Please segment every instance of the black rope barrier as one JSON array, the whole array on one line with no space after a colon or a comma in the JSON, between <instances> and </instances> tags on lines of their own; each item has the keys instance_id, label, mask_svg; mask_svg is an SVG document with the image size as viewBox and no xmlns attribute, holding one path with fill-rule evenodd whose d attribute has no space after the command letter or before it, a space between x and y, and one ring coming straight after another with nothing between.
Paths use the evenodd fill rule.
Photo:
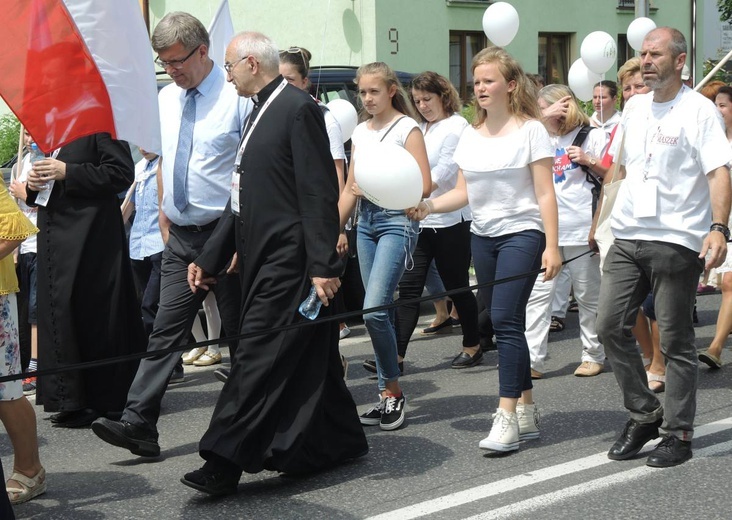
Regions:
<instances>
[{"instance_id":1,"label":"black rope barrier","mask_svg":"<svg viewBox=\"0 0 732 520\"><path fill-rule=\"evenodd\" d=\"M387 310L408 304L421 303L438 299L464 292L476 290L514 281L543 273L546 269L542 268L485 283L454 289L433 295L424 296L404 301L399 301L371 308L353 311L311 320L304 319L295 323L259 331L253 331L247 333L193 343L182 346L176 346L158 350L134 353L121 356L61 366L45 369L0 377L0 383L33 377L40 377L93 368L149 358L163 357L168 354L181 352L210 345L230 342L273 333L277 333L321 324L336 321L340 323L350 318L378 311ZM570 259L563 261L564 265L589 254L596 254L591 249Z\"/></svg>"}]
</instances>

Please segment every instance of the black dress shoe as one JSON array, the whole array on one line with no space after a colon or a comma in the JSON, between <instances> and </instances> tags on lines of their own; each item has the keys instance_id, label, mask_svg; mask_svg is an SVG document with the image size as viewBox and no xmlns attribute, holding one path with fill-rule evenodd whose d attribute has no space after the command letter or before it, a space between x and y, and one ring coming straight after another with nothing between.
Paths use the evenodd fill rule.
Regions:
<instances>
[{"instance_id":1,"label":"black dress shoe","mask_svg":"<svg viewBox=\"0 0 732 520\"><path fill-rule=\"evenodd\" d=\"M452 329L453 321L451 317L448 317L445 321L435 326L429 327L422 330L421 334L426 335L441 334L452 333Z\"/></svg>"},{"instance_id":2,"label":"black dress shoe","mask_svg":"<svg viewBox=\"0 0 732 520\"><path fill-rule=\"evenodd\" d=\"M455 369L460 369L472 367L482 363L483 353L480 349L472 356L464 352L462 352L454 358L450 366Z\"/></svg>"},{"instance_id":3,"label":"black dress shoe","mask_svg":"<svg viewBox=\"0 0 732 520\"><path fill-rule=\"evenodd\" d=\"M672 435L667 435L656 447L649 455L646 465L652 467L662 468L675 466L684 463L692 458L691 441L683 441Z\"/></svg>"},{"instance_id":4,"label":"black dress shoe","mask_svg":"<svg viewBox=\"0 0 732 520\"><path fill-rule=\"evenodd\" d=\"M99 418L92 423L91 427L93 432L104 441L112 445L127 449L132 453L139 456L150 457L156 457L160 455L160 449L157 432L152 432L126 421L115 421L105 418Z\"/></svg>"},{"instance_id":5,"label":"black dress shoe","mask_svg":"<svg viewBox=\"0 0 732 520\"><path fill-rule=\"evenodd\" d=\"M67 411L63 411L54 414L49 417L49 419L53 424L64 422L73 414L73 412Z\"/></svg>"},{"instance_id":6,"label":"black dress shoe","mask_svg":"<svg viewBox=\"0 0 732 520\"><path fill-rule=\"evenodd\" d=\"M214 371L214 375L216 379L223 383L226 383L228 379L230 372L230 368L228 367L220 367L215 370Z\"/></svg>"},{"instance_id":7,"label":"black dress shoe","mask_svg":"<svg viewBox=\"0 0 732 520\"><path fill-rule=\"evenodd\" d=\"M362 365L366 371L376 374L377 372L376 363L374 359L369 359L363 361ZM398 362L398 366L400 371L400 376L404 376L404 362Z\"/></svg>"},{"instance_id":8,"label":"black dress shoe","mask_svg":"<svg viewBox=\"0 0 732 520\"><path fill-rule=\"evenodd\" d=\"M196 490L216 496L222 496L236 493L238 488L238 484L240 477L227 472L211 472L203 469L199 469L192 472L187 473L180 480L183 484Z\"/></svg>"},{"instance_id":9,"label":"black dress shoe","mask_svg":"<svg viewBox=\"0 0 732 520\"><path fill-rule=\"evenodd\" d=\"M101 416L101 414L95 410L88 408L84 408L84 409L67 412L62 412L51 417L52 426L56 428L82 428L87 427L95 420Z\"/></svg>"},{"instance_id":10,"label":"black dress shoe","mask_svg":"<svg viewBox=\"0 0 732 520\"><path fill-rule=\"evenodd\" d=\"M625 460L634 457L643 447L647 442L659 436L658 429L662 423L662 418L652 423L640 423L631 418L627 423L623 431L611 448L608 453L608 458L615 460Z\"/></svg>"}]
</instances>

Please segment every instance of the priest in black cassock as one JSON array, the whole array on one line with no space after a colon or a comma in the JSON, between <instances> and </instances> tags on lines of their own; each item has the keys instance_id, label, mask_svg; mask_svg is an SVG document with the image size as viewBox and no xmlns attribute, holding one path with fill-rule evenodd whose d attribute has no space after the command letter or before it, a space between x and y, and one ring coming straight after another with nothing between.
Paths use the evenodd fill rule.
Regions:
<instances>
[{"instance_id":1,"label":"priest in black cassock","mask_svg":"<svg viewBox=\"0 0 732 520\"><path fill-rule=\"evenodd\" d=\"M239 95L252 98L255 105L244 131L232 183L232 200L200 256L188 269L192 290L208 288L211 273L219 272L236 251L238 258L243 294L241 333L266 330L306 320L297 311L313 285L324 304L319 316L332 314L327 304L339 287L340 262L335 249L339 233L338 184L322 113L310 96L287 83L278 73L279 51L272 41L260 33L239 33L227 47L225 68ZM311 473L366 454L368 447L353 400L345 384L338 348L338 325L336 321L283 332L273 332L240 341L229 378L222 391L209 426L198 447L205 465L180 479L184 484L207 493L220 495L236 492L241 473L272 470L293 474Z\"/></svg>"}]
</instances>

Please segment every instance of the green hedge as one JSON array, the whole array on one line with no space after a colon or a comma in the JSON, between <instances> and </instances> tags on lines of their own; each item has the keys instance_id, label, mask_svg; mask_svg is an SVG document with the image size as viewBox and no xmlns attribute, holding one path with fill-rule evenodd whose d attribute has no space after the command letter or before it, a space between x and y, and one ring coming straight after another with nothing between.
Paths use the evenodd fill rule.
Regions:
<instances>
[{"instance_id":1,"label":"green hedge","mask_svg":"<svg viewBox=\"0 0 732 520\"><path fill-rule=\"evenodd\" d=\"M19 122L15 116L10 113L0 117L0 164L3 164L9 160L17 154L18 148L20 130L20 126Z\"/></svg>"}]
</instances>

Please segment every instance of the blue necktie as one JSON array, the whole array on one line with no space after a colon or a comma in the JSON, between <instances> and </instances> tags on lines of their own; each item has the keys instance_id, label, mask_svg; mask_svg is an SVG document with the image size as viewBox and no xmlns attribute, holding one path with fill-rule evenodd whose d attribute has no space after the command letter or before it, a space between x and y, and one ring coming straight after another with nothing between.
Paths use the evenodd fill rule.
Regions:
<instances>
[{"instance_id":1,"label":"blue necktie","mask_svg":"<svg viewBox=\"0 0 732 520\"><path fill-rule=\"evenodd\" d=\"M187 186L187 173L192 147L193 130L194 130L196 111L196 103L195 98L198 93L197 88L192 88L187 91L186 95L187 99L183 109L179 131L178 143L175 158L173 173L173 196L174 204L179 212L183 212L188 205Z\"/></svg>"}]
</instances>

